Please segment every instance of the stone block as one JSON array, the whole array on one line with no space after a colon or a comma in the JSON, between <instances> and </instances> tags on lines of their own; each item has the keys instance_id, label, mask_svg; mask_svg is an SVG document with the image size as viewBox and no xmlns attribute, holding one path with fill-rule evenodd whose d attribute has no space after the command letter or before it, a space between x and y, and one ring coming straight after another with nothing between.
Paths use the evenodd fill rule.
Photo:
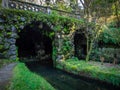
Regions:
<instances>
[{"instance_id":1,"label":"stone block","mask_svg":"<svg viewBox=\"0 0 120 90\"><path fill-rule=\"evenodd\" d=\"M7 39L6 42L11 44L15 44L16 40L17 39L11 38L9 39Z\"/></svg>"},{"instance_id":2,"label":"stone block","mask_svg":"<svg viewBox=\"0 0 120 90\"><path fill-rule=\"evenodd\" d=\"M9 46L11 47L9 49L12 51L16 51L16 46L14 44Z\"/></svg>"},{"instance_id":3,"label":"stone block","mask_svg":"<svg viewBox=\"0 0 120 90\"><path fill-rule=\"evenodd\" d=\"M14 60L16 60L17 56L15 55L13 55L9 57L9 59Z\"/></svg>"},{"instance_id":4,"label":"stone block","mask_svg":"<svg viewBox=\"0 0 120 90\"><path fill-rule=\"evenodd\" d=\"M10 45L10 43L4 43L4 49L9 49Z\"/></svg>"},{"instance_id":5,"label":"stone block","mask_svg":"<svg viewBox=\"0 0 120 90\"><path fill-rule=\"evenodd\" d=\"M16 55L16 51L12 50L8 50L6 54L7 57L11 57L10 56Z\"/></svg>"},{"instance_id":6,"label":"stone block","mask_svg":"<svg viewBox=\"0 0 120 90\"><path fill-rule=\"evenodd\" d=\"M12 38L16 38L15 39L18 37L17 33L12 33L10 37Z\"/></svg>"},{"instance_id":7,"label":"stone block","mask_svg":"<svg viewBox=\"0 0 120 90\"><path fill-rule=\"evenodd\" d=\"M12 26L11 29L12 32L16 32L17 31L15 26Z\"/></svg>"},{"instance_id":8,"label":"stone block","mask_svg":"<svg viewBox=\"0 0 120 90\"><path fill-rule=\"evenodd\" d=\"M25 22L23 21L25 21L25 17L21 17L21 21Z\"/></svg>"},{"instance_id":9,"label":"stone block","mask_svg":"<svg viewBox=\"0 0 120 90\"><path fill-rule=\"evenodd\" d=\"M22 25L21 24L19 28L22 29L25 27Z\"/></svg>"},{"instance_id":10,"label":"stone block","mask_svg":"<svg viewBox=\"0 0 120 90\"><path fill-rule=\"evenodd\" d=\"M0 23L4 23L6 21L4 19L0 18Z\"/></svg>"},{"instance_id":11,"label":"stone block","mask_svg":"<svg viewBox=\"0 0 120 90\"><path fill-rule=\"evenodd\" d=\"M4 30L4 26L1 25L0 28L0 30Z\"/></svg>"}]
</instances>

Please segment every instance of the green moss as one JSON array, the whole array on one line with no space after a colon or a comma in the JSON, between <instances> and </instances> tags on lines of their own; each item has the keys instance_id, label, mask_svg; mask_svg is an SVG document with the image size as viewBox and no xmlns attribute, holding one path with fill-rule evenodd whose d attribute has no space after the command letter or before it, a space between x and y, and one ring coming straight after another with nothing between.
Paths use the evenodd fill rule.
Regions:
<instances>
[{"instance_id":1,"label":"green moss","mask_svg":"<svg viewBox=\"0 0 120 90\"><path fill-rule=\"evenodd\" d=\"M19 63L15 68L13 72L13 77L10 85L9 90L55 90L47 81L40 76L37 75L29 71L26 66L22 63Z\"/></svg>"},{"instance_id":2,"label":"green moss","mask_svg":"<svg viewBox=\"0 0 120 90\"><path fill-rule=\"evenodd\" d=\"M71 65L71 69L75 71L77 70L77 66L73 65L72 67Z\"/></svg>"},{"instance_id":3,"label":"green moss","mask_svg":"<svg viewBox=\"0 0 120 90\"><path fill-rule=\"evenodd\" d=\"M67 29L73 26L74 23L77 29L78 26L83 26L84 21L82 19L80 20L72 18L60 16L55 14L47 15L49 14L45 14L38 12L40 13L36 12L26 11L21 10L7 9L0 8L0 12L4 15L1 17L5 18L5 19L7 22L8 26L11 25L13 25L17 27L15 28L19 28L20 25L24 25L33 21L41 21L47 23L51 24L49 25L53 25L55 26L54 30L56 31L57 30L62 30L61 27L61 26L65 26L66 27L65 31L66 30L70 31Z\"/></svg>"},{"instance_id":4,"label":"green moss","mask_svg":"<svg viewBox=\"0 0 120 90\"><path fill-rule=\"evenodd\" d=\"M4 46L2 45L0 45L0 50L3 49Z\"/></svg>"},{"instance_id":5,"label":"green moss","mask_svg":"<svg viewBox=\"0 0 120 90\"><path fill-rule=\"evenodd\" d=\"M12 33L13 32L7 32L6 37L10 37Z\"/></svg>"}]
</instances>

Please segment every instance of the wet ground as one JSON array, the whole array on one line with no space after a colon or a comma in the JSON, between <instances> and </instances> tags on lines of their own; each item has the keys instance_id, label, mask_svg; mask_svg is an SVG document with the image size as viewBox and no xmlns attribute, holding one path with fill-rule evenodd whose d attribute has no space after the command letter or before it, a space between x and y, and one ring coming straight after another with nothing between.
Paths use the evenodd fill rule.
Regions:
<instances>
[{"instance_id":1,"label":"wet ground","mask_svg":"<svg viewBox=\"0 0 120 90\"><path fill-rule=\"evenodd\" d=\"M95 81L90 80L90 81L84 78L70 74L67 73L60 70L54 68L50 66L40 65L40 63L38 62L28 62L30 63L26 63L26 64L31 71L37 73L37 74L42 76L43 77L55 88L57 89L55 90L120 90L112 86L103 84L98 83Z\"/></svg>"}]
</instances>

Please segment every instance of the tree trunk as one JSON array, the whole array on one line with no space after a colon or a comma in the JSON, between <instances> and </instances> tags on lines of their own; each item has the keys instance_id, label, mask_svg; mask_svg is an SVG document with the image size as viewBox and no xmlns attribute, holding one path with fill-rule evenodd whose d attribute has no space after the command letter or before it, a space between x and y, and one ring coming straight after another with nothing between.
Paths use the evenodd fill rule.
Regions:
<instances>
[{"instance_id":1,"label":"tree trunk","mask_svg":"<svg viewBox=\"0 0 120 90\"><path fill-rule=\"evenodd\" d=\"M86 61L90 61L89 60L93 47L93 39L90 44L88 52L86 56Z\"/></svg>"},{"instance_id":2,"label":"tree trunk","mask_svg":"<svg viewBox=\"0 0 120 90\"><path fill-rule=\"evenodd\" d=\"M89 40L87 36L87 48L86 51L88 55L89 47Z\"/></svg>"},{"instance_id":3,"label":"tree trunk","mask_svg":"<svg viewBox=\"0 0 120 90\"><path fill-rule=\"evenodd\" d=\"M117 26L119 29L120 25L120 22L119 15L118 11L119 12L117 4L117 2L115 2L114 6L115 4L115 14L117 18Z\"/></svg>"}]
</instances>

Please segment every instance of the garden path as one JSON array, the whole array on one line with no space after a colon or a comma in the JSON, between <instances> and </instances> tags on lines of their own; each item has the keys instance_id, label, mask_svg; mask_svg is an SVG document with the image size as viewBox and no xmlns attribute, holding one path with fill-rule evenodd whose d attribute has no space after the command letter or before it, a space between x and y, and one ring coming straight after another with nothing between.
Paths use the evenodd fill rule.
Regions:
<instances>
[{"instance_id":1,"label":"garden path","mask_svg":"<svg viewBox=\"0 0 120 90\"><path fill-rule=\"evenodd\" d=\"M0 90L6 90L8 85L9 85L11 77L12 77L12 71L14 67L15 67L17 63L13 63L6 65L1 68L0 69Z\"/></svg>"}]
</instances>

